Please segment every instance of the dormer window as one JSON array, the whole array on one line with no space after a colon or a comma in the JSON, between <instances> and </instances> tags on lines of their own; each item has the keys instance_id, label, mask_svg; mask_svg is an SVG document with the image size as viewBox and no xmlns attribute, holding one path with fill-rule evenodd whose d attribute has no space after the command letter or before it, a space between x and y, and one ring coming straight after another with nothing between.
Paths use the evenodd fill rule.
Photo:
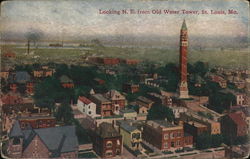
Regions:
<instances>
[{"instance_id":1,"label":"dormer window","mask_svg":"<svg viewBox=\"0 0 250 159\"><path fill-rule=\"evenodd\" d=\"M106 143L106 147L112 147L112 141L107 141Z\"/></svg>"}]
</instances>

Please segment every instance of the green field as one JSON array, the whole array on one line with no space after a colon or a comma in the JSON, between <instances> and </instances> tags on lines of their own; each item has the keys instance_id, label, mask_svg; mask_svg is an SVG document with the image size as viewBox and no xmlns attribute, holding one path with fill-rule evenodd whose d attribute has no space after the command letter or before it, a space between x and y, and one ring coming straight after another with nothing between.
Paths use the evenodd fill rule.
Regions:
<instances>
[{"instance_id":1,"label":"green field","mask_svg":"<svg viewBox=\"0 0 250 159\"><path fill-rule=\"evenodd\" d=\"M148 60L163 64L170 63L168 62L178 63L179 51L171 49L147 48L131 48L109 47L93 47L88 50L82 49L69 49L59 48L55 49L45 48L31 49L31 52L35 53L32 55L25 55L26 49L22 48L18 48L14 46L8 46L8 48L14 51L17 55L17 61L19 62L23 61L36 62L63 62L67 63L82 62L82 57L87 56L102 56L109 57L130 58L142 60ZM224 51L216 50L205 50L201 51L193 50L189 50L188 57L189 63L193 63L199 61L208 62L210 66L214 66L233 67L233 68L238 67L249 68L249 57L248 59L249 54L247 49L242 49L240 50L222 50ZM40 57L33 58L38 55Z\"/></svg>"}]
</instances>

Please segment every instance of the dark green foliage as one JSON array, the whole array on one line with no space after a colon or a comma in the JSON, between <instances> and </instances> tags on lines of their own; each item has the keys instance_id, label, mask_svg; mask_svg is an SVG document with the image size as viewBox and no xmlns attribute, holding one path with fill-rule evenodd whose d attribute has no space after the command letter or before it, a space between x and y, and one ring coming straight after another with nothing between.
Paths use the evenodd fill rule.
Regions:
<instances>
[{"instance_id":1,"label":"dark green foliage","mask_svg":"<svg viewBox=\"0 0 250 159\"><path fill-rule=\"evenodd\" d=\"M230 93L225 94L223 93L218 92L210 94L209 99L209 108L210 108L216 111L217 112L221 113L225 110L229 109L230 106L236 104L236 100L234 95Z\"/></svg>"},{"instance_id":2,"label":"dark green foliage","mask_svg":"<svg viewBox=\"0 0 250 159\"><path fill-rule=\"evenodd\" d=\"M56 115L56 119L59 121L63 121L62 122L67 125L71 125L73 123L74 119L73 115L72 110L69 104L66 101L62 103L59 107L57 111L55 117Z\"/></svg>"},{"instance_id":3,"label":"dark green foliage","mask_svg":"<svg viewBox=\"0 0 250 159\"><path fill-rule=\"evenodd\" d=\"M167 120L171 122L172 121L174 120L174 116L172 110L168 107L162 105L158 105L154 104L150 109L147 116L147 120L165 120L166 117L167 119Z\"/></svg>"},{"instance_id":4,"label":"dark green foliage","mask_svg":"<svg viewBox=\"0 0 250 159\"><path fill-rule=\"evenodd\" d=\"M88 133L87 130L84 129L81 125L78 120L74 120L74 124L76 125L76 136L77 134L79 144L83 144L90 143L91 141Z\"/></svg>"},{"instance_id":5,"label":"dark green foliage","mask_svg":"<svg viewBox=\"0 0 250 159\"><path fill-rule=\"evenodd\" d=\"M52 109L51 108L55 107L54 106L56 101L58 101L61 99L65 99L65 95L63 95L62 88L60 84L59 80L56 79L52 77L45 79L44 81L35 85L35 91L34 96L33 96L35 100L35 104L40 107Z\"/></svg>"},{"instance_id":6,"label":"dark green foliage","mask_svg":"<svg viewBox=\"0 0 250 159\"><path fill-rule=\"evenodd\" d=\"M204 62L198 61L193 65L194 73L195 73L199 74L201 77L205 77L204 76L208 71L208 66L206 66L206 64Z\"/></svg>"},{"instance_id":7,"label":"dark green foliage","mask_svg":"<svg viewBox=\"0 0 250 159\"><path fill-rule=\"evenodd\" d=\"M197 138L196 147L199 149L205 149L213 147L219 147L223 142L223 136L219 134L213 135L206 133L204 133L200 135Z\"/></svg>"}]
</instances>

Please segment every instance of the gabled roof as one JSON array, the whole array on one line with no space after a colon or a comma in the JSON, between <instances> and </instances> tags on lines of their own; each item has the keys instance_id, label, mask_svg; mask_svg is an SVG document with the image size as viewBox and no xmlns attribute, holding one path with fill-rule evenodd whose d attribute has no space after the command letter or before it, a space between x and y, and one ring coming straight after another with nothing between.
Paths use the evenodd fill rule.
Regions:
<instances>
[{"instance_id":1,"label":"gabled roof","mask_svg":"<svg viewBox=\"0 0 250 159\"><path fill-rule=\"evenodd\" d=\"M105 94L106 97L112 100L122 100L120 99L125 100L125 97L119 92L113 89L111 90Z\"/></svg>"},{"instance_id":2,"label":"gabled roof","mask_svg":"<svg viewBox=\"0 0 250 159\"><path fill-rule=\"evenodd\" d=\"M155 103L153 101L145 97L141 96L140 96L136 99L147 104Z\"/></svg>"},{"instance_id":3,"label":"gabled roof","mask_svg":"<svg viewBox=\"0 0 250 159\"><path fill-rule=\"evenodd\" d=\"M242 114L236 112L232 113L228 114L228 115L233 121L237 126L247 126L247 124L245 120L244 120L242 116L244 114Z\"/></svg>"},{"instance_id":4,"label":"gabled roof","mask_svg":"<svg viewBox=\"0 0 250 159\"><path fill-rule=\"evenodd\" d=\"M10 137L24 137L24 149L30 144L36 135L40 138L49 151L52 152L52 156L55 157L59 157L60 153L67 152L77 151L78 149L78 141L75 130L75 126L70 126L52 127L48 128L32 129L32 128L24 130L21 130L18 120L16 123L15 121L13 128L12 128L10 133Z\"/></svg>"},{"instance_id":5,"label":"gabled roof","mask_svg":"<svg viewBox=\"0 0 250 159\"><path fill-rule=\"evenodd\" d=\"M92 95L93 98L101 102L111 102L109 100L105 98L102 94L96 94Z\"/></svg>"},{"instance_id":6,"label":"gabled roof","mask_svg":"<svg viewBox=\"0 0 250 159\"><path fill-rule=\"evenodd\" d=\"M22 84L27 82L31 80L31 78L29 74L27 73L29 72L23 71L19 71L14 74L11 74L9 77L9 82L12 83L18 83Z\"/></svg>"},{"instance_id":7,"label":"gabled roof","mask_svg":"<svg viewBox=\"0 0 250 159\"><path fill-rule=\"evenodd\" d=\"M100 124L96 131L97 134L103 138L119 137L121 136L118 132L112 125L112 124L104 122Z\"/></svg>"},{"instance_id":8,"label":"gabled roof","mask_svg":"<svg viewBox=\"0 0 250 159\"><path fill-rule=\"evenodd\" d=\"M79 96L78 100L79 100L85 104L89 104L93 102L87 98L83 96Z\"/></svg>"},{"instance_id":9,"label":"gabled roof","mask_svg":"<svg viewBox=\"0 0 250 159\"><path fill-rule=\"evenodd\" d=\"M21 129L20 125L18 121L15 121L13 126L10 131L9 137L23 137L24 135Z\"/></svg>"},{"instance_id":10,"label":"gabled roof","mask_svg":"<svg viewBox=\"0 0 250 159\"><path fill-rule=\"evenodd\" d=\"M136 130L139 130L134 126L128 124L130 123L123 123L120 125L120 129L121 128L126 131L130 133Z\"/></svg>"},{"instance_id":11,"label":"gabled roof","mask_svg":"<svg viewBox=\"0 0 250 159\"><path fill-rule=\"evenodd\" d=\"M60 78L60 82L63 83L72 83L73 82L72 79L71 79L67 76L66 75L62 75Z\"/></svg>"}]
</instances>

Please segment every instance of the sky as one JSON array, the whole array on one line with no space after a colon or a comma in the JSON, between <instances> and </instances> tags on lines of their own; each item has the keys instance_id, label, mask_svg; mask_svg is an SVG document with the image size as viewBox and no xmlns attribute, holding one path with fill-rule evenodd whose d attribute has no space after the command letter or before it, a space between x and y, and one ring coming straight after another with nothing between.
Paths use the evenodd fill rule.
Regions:
<instances>
[{"instance_id":1,"label":"sky","mask_svg":"<svg viewBox=\"0 0 250 159\"><path fill-rule=\"evenodd\" d=\"M48 0L38 1L20 0L18 1L6 1L1 6L1 17L0 30L4 38L11 39L17 37L21 37L25 38L26 33L32 31L37 31L42 33L44 39L58 38L69 39L78 39L82 37L93 36L141 36L145 37L156 36L175 36L179 34L180 27L185 17L190 36L207 37L245 37L248 33L248 19L249 7L247 1L239 0L196 0L192 1L180 0L146 0L142 1L136 0L104 0L106 1L90 0L81 1L75 0L68 1L58 0ZM138 9L143 10L162 9L179 10L183 9L188 10L225 10L232 9L237 10L238 15L185 15L181 14L173 15L162 14L158 15L154 14L130 14L126 15L108 14L99 14L99 9L104 10Z\"/></svg>"}]
</instances>

